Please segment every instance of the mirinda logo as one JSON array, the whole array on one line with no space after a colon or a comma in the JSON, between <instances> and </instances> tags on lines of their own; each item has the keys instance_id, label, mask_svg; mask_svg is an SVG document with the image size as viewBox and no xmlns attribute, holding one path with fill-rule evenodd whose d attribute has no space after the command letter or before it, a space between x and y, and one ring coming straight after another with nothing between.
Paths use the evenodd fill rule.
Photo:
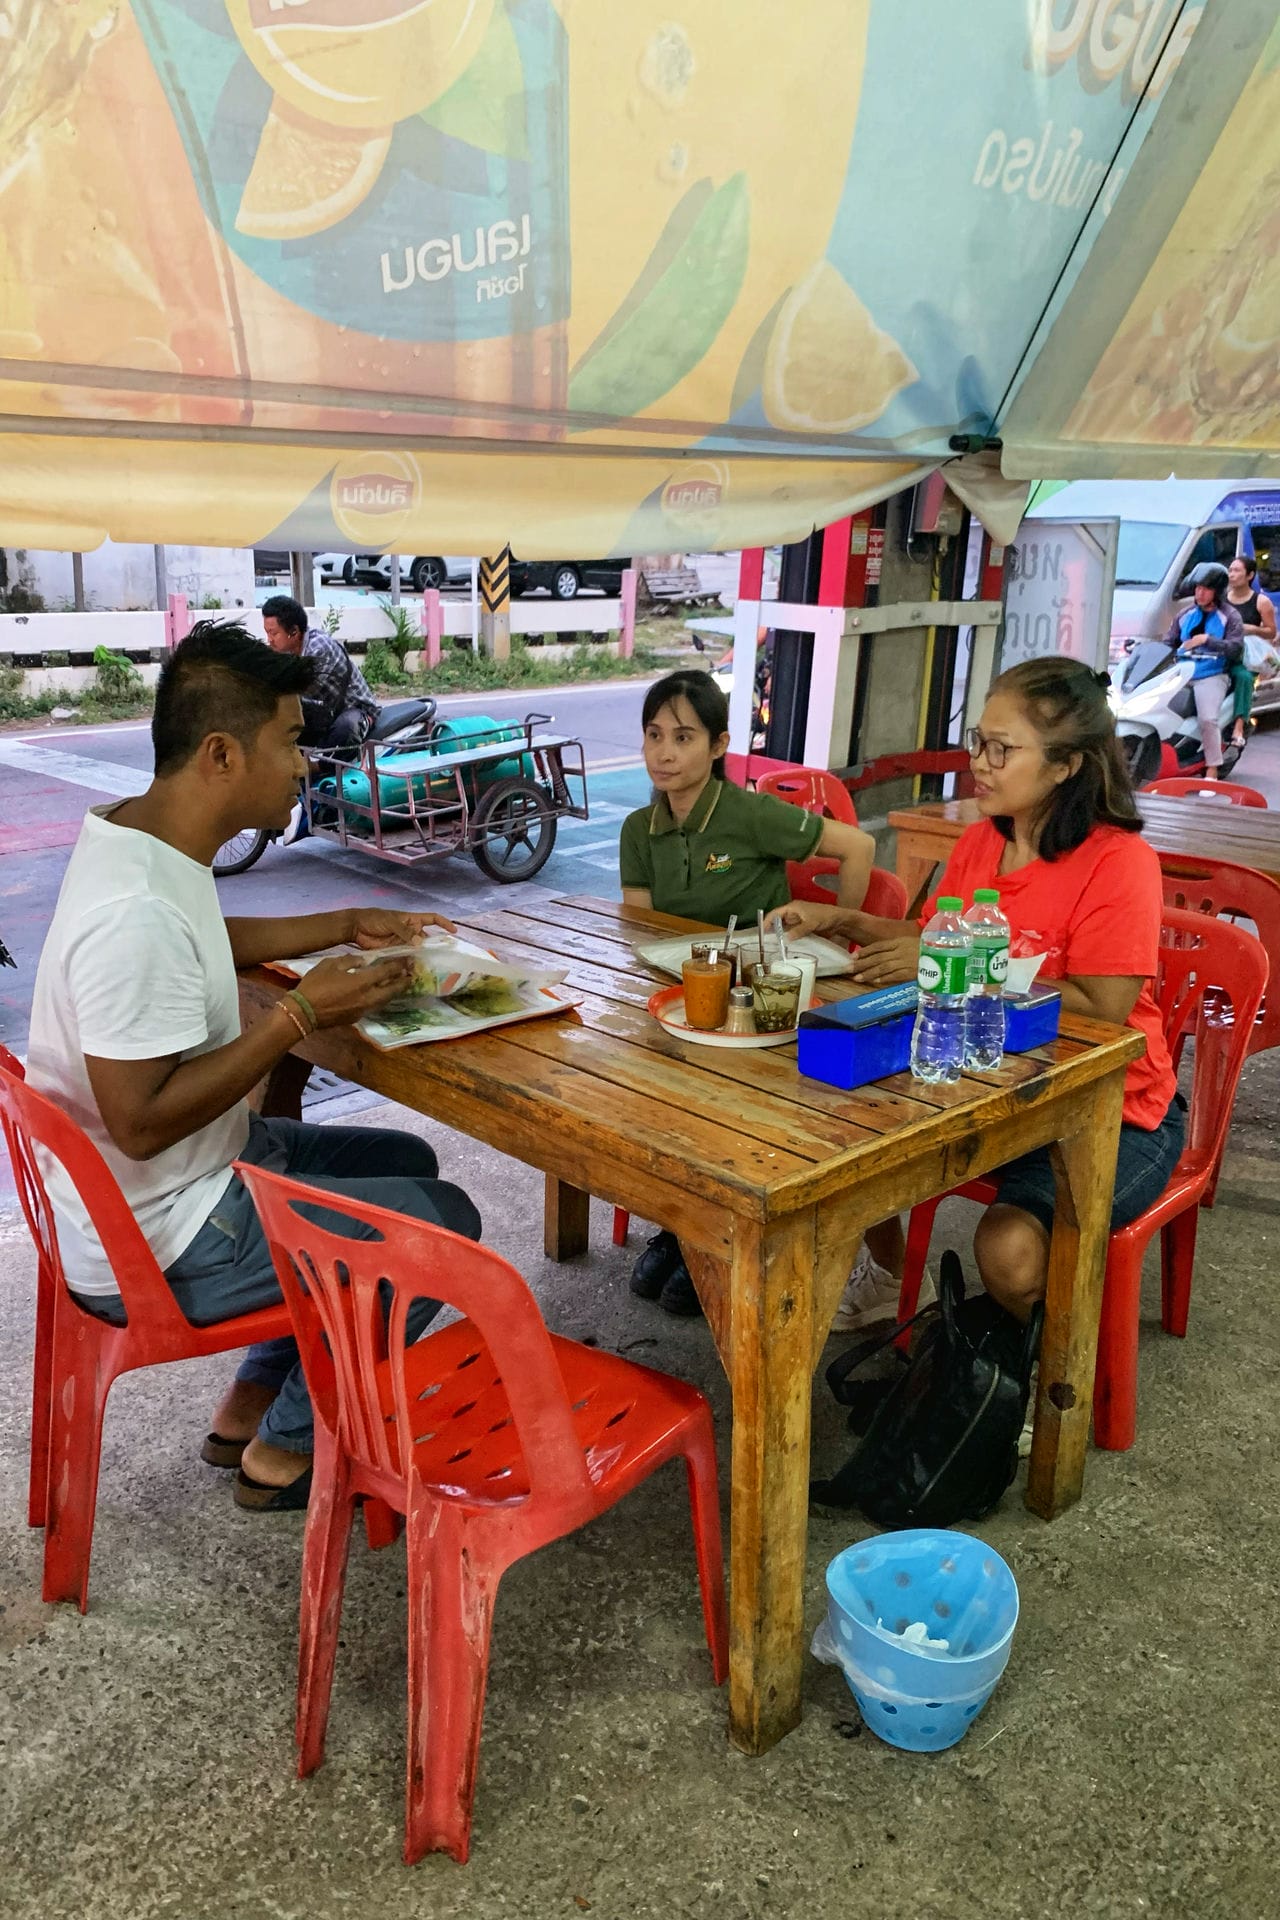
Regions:
<instances>
[{"instance_id":1,"label":"mirinda logo","mask_svg":"<svg viewBox=\"0 0 1280 1920\"><path fill-rule=\"evenodd\" d=\"M356 549L390 550L417 510L421 496L421 477L415 461L407 454L371 451L349 456L336 465L331 481L331 513L337 529Z\"/></svg>"}]
</instances>

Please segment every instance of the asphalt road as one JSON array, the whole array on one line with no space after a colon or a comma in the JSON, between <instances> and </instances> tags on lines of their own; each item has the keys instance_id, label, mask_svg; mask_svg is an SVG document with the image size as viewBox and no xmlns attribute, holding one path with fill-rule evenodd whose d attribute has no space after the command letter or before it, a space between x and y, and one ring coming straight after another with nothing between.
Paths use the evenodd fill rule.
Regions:
<instances>
[{"instance_id":1,"label":"asphalt road","mask_svg":"<svg viewBox=\"0 0 1280 1920\"><path fill-rule=\"evenodd\" d=\"M624 814L647 799L649 788L639 756L640 710L645 682L634 680L561 689L531 689L512 694L447 696L439 702L442 713L483 713L496 718L522 718L529 709L553 715L557 730L583 740L588 770L589 820L561 820L554 853L536 880L512 886L494 885L465 854L441 858L409 870L319 841L269 848L254 870L219 883L228 913L306 913L361 902L407 907L427 905L446 914L491 904L512 905L529 886L564 894L618 895L617 841ZM86 808L144 790L151 772L150 739L145 722L102 727L43 728L0 736L0 932L19 963L16 971L0 970L0 1040L19 1051L24 1050L34 972L67 860Z\"/></svg>"}]
</instances>

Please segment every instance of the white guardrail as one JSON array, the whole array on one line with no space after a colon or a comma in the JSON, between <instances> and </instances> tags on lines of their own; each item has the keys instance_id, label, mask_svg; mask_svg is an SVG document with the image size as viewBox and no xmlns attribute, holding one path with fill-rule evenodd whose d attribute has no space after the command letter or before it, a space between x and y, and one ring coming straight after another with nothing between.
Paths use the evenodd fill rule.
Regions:
<instances>
[{"instance_id":1,"label":"white guardrail","mask_svg":"<svg viewBox=\"0 0 1280 1920\"><path fill-rule=\"evenodd\" d=\"M0 614L0 666L23 670L28 693L51 690L80 691L93 682L95 650L102 648L129 659L152 684L165 653L198 618L237 620L265 639L261 615L256 607L203 611L189 608L183 597L174 595L165 612L149 610ZM510 632L516 635L542 635L555 647L557 635L617 634L610 650L629 655L634 631L634 595L611 599L521 600L510 603ZM429 593L401 605L418 611L422 643L405 657L412 670L437 664L444 640L477 640L472 602ZM395 628L384 607L375 604L340 608L338 635L358 659L372 642L389 640ZM308 618L320 625L328 610L308 609Z\"/></svg>"}]
</instances>

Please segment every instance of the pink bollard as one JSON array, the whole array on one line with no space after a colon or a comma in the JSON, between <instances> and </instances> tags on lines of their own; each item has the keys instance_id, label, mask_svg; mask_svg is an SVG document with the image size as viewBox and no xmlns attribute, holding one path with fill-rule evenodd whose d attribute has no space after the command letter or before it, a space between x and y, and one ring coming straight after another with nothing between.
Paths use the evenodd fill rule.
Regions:
<instances>
[{"instance_id":1,"label":"pink bollard","mask_svg":"<svg viewBox=\"0 0 1280 1920\"><path fill-rule=\"evenodd\" d=\"M434 668L440 664L442 648L443 628L443 617L440 593L435 589L425 589L422 595L421 623L425 640L424 654L427 668Z\"/></svg>"}]
</instances>

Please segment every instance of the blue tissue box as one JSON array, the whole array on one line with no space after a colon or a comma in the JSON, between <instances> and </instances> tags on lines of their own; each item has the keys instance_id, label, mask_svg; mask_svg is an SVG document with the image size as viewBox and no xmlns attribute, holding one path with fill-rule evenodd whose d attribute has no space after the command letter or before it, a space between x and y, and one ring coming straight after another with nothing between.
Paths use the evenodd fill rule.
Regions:
<instances>
[{"instance_id":1,"label":"blue tissue box","mask_svg":"<svg viewBox=\"0 0 1280 1920\"><path fill-rule=\"evenodd\" d=\"M872 991L802 1013L797 1030L799 1072L847 1091L908 1069L918 990L911 984ZM1005 1051L1018 1054L1045 1044L1058 1037L1061 997L1057 989L1037 988L1027 995L1005 996Z\"/></svg>"},{"instance_id":2,"label":"blue tissue box","mask_svg":"<svg viewBox=\"0 0 1280 1920\"><path fill-rule=\"evenodd\" d=\"M1058 1036L1061 1005L1060 991L1049 988L1034 988L1028 995L1006 995L1005 1000L1005 1051L1011 1053L1027 1051L1053 1040Z\"/></svg>"},{"instance_id":3,"label":"blue tissue box","mask_svg":"<svg viewBox=\"0 0 1280 1920\"><path fill-rule=\"evenodd\" d=\"M847 1091L907 1069L918 996L914 985L900 985L855 996L802 1013L797 1030L799 1072Z\"/></svg>"}]
</instances>

